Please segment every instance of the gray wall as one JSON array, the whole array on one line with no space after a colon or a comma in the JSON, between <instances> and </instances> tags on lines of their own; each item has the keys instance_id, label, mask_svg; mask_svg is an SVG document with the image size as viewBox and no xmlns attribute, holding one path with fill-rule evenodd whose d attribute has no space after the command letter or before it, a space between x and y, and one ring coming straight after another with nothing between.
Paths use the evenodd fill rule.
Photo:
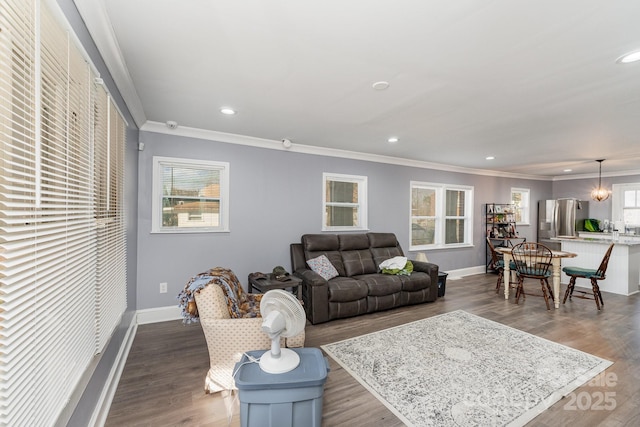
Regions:
<instances>
[{"instance_id":1,"label":"gray wall","mask_svg":"<svg viewBox=\"0 0 640 427\"><path fill-rule=\"evenodd\" d=\"M86 426L89 422L124 339L129 325L134 317L136 309L137 244L137 217L138 195L137 177L138 159L137 143L138 139L138 130L117 88L84 24L72 0L57 0L65 15L92 61L100 73L109 91L128 123L127 136L125 174L126 192L125 197L126 215L127 261L127 308L118 327L114 333L107 347L102 354L98 355L94 364L85 375L85 381L76 392L77 399L71 402L59 421L59 425L80 426Z\"/></svg>"},{"instance_id":2,"label":"gray wall","mask_svg":"<svg viewBox=\"0 0 640 427\"><path fill-rule=\"evenodd\" d=\"M246 287L247 274L255 271L270 272L275 265L282 265L290 271L289 243L300 241L301 234L321 232L322 173L329 172L368 176L369 230L395 233L406 252L409 246L410 180L474 186L474 247L426 252L429 260L438 264L443 271L484 265L485 256L484 203L509 203L511 187L530 187L532 200L551 197L551 182L544 181L498 178L418 168L252 147L141 131L140 138L146 147L139 157L138 260L138 309L176 305L176 296L190 277L211 267L220 266L231 268ZM162 156L230 162L230 233L151 234L152 156ZM535 236L535 226L519 227L520 234L530 239ZM168 294L159 294L160 282L168 282Z\"/></svg>"},{"instance_id":3,"label":"gray wall","mask_svg":"<svg viewBox=\"0 0 640 427\"><path fill-rule=\"evenodd\" d=\"M591 191L598 186L598 179L596 177L585 179L556 181L553 185L553 198L574 197L583 200L589 200L589 217L601 220L606 219L612 220L612 203L611 198L601 202L591 200L590 195ZM613 184L633 183L640 183L640 173L635 175L608 177L602 177L602 186L607 189L611 190Z\"/></svg>"}]
</instances>

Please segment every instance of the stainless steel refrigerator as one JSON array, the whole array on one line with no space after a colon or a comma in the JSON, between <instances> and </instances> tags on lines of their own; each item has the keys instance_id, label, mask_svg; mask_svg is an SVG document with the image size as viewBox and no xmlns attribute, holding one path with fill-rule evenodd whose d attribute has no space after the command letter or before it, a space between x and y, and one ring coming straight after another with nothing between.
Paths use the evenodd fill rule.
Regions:
<instances>
[{"instance_id":1,"label":"stainless steel refrigerator","mask_svg":"<svg viewBox=\"0 0 640 427\"><path fill-rule=\"evenodd\" d=\"M588 202L579 200L572 198L565 198L553 200L543 200L538 202L538 242L547 245L553 250L560 250L560 243L555 241L549 240L553 237L577 237L579 231L584 230L584 221L588 216Z\"/></svg>"}]
</instances>

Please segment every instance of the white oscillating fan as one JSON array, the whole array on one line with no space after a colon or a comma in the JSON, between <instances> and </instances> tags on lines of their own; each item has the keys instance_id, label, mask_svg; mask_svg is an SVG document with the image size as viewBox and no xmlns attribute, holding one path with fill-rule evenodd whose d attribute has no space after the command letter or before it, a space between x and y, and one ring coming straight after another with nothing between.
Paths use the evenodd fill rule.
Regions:
<instances>
[{"instance_id":1,"label":"white oscillating fan","mask_svg":"<svg viewBox=\"0 0 640 427\"><path fill-rule=\"evenodd\" d=\"M296 368L300 362L298 354L290 349L280 348L280 337L292 337L302 332L305 326L306 320L304 309L298 300L290 293L283 290L271 290L265 293L260 303L260 313L263 318L262 331L266 333L272 341L270 350L265 351L260 360L259 366L265 372L275 374L288 372Z\"/></svg>"}]
</instances>

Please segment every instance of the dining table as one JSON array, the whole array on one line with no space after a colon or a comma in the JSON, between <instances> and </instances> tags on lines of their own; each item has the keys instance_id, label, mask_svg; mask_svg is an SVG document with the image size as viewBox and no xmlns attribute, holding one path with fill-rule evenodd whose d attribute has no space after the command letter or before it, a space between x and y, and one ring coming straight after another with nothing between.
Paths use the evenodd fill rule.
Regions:
<instances>
[{"instance_id":1,"label":"dining table","mask_svg":"<svg viewBox=\"0 0 640 427\"><path fill-rule=\"evenodd\" d=\"M552 275L554 298L554 305L556 309L559 308L560 300L560 287L561 265L561 258L573 258L577 256L575 253L563 251L552 251ZM513 260L512 251L513 247L496 247L495 250L503 255L504 259L504 284L510 284L510 265ZM509 290L510 286L506 285L504 290L505 299L509 299Z\"/></svg>"}]
</instances>

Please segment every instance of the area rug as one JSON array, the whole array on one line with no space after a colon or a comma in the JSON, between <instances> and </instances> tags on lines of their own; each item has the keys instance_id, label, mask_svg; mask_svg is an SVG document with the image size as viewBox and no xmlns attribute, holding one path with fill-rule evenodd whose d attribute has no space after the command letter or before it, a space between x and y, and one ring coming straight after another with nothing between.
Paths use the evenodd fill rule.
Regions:
<instances>
[{"instance_id":1,"label":"area rug","mask_svg":"<svg viewBox=\"0 0 640 427\"><path fill-rule=\"evenodd\" d=\"M612 362L483 318L459 310L396 327L322 346L325 352L335 360L392 411L408 426L522 426L563 397L607 368Z\"/></svg>"}]
</instances>

